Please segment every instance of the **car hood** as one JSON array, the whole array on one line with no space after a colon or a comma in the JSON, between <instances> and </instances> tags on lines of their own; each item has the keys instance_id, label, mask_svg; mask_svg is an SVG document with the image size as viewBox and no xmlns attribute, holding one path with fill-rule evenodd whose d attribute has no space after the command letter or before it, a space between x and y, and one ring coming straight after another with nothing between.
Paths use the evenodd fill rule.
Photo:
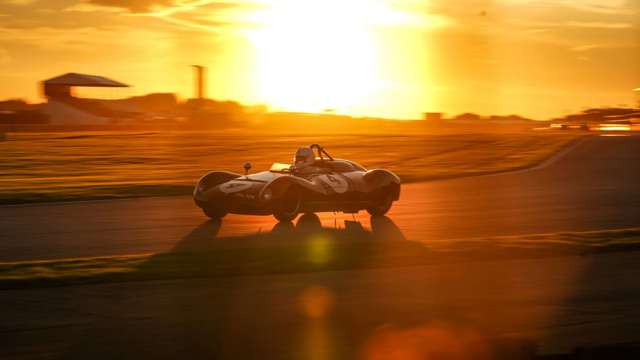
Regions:
<instances>
[{"instance_id":1,"label":"car hood","mask_svg":"<svg viewBox=\"0 0 640 360\"><path fill-rule=\"evenodd\" d=\"M252 181L269 182L273 180L278 177L283 176L283 174L280 174L268 171L264 171L257 173L248 175L240 178L234 179L236 181L243 181L241 180L248 181L246 180Z\"/></svg>"},{"instance_id":2,"label":"car hood","mask_svg":"<svg viewBox=\"0 0 640 360\"><path fill-rule=\"evenodd\" d=\"M217 189L226 194L230 194L242 192L258 192L268 183L277 178L286 175L267 171L258 173L242 176L219 185Z\"/></svg>"}]
</instances>

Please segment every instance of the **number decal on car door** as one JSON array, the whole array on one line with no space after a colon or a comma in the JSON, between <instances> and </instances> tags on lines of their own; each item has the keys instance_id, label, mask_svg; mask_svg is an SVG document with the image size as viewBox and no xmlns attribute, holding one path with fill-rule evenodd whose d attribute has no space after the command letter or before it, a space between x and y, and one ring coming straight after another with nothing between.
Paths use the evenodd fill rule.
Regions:
<instances>
[{"instance_id":1,"label":"number decal on car door","mask_svg":"<svg viewBox=\"0 0 640 360\"><path fill-rule=\"evenodd\" d=\"M334 191L337 193L344 193L348 190L349 186L345 178L341 176L333 174L328 174L324 175L319 175L319 179L326 184Z\"/></svg>"}]
</instances>

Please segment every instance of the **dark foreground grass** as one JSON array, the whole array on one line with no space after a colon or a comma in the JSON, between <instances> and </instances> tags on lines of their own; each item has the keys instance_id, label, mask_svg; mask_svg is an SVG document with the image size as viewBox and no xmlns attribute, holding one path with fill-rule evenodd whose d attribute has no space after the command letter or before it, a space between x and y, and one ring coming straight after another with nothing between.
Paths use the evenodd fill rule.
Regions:
<instances>
[{"instance_id":1,"label":"dark foreground grass","mask_svg":"<svg viewBox=\"0 0 640 360\"><path fill-rule=\"evenodd\" d=\"M115 282L224 277L297 273L411 266L423 266L454 262L507 260L558 256L585 255L617 251L627 251L640 249L640 228L620 230L516 236L424 243L406 240L393 227L374 234L361 228L354 230L323 229L315 231L278 232L223 239L241 245L213 250L201 249L196 251L69 259L0 263L0 289L12 289L63 286ZM250 246L254 241L264 245Z\"/></svg>"}]
</instances>

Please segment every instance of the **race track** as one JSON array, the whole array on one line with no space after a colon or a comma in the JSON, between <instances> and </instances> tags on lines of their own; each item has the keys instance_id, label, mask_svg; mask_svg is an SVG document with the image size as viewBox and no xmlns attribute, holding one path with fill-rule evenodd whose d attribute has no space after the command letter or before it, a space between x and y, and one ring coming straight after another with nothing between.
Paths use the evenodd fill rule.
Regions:
<instances>
[{"instance_id":1,"label":"race track","mask_svg":"<svg viewBox=\"0 0 640 360\"><path fill-rule=\"evenodd\" d=\"M640 252L631 251L600 254L478 260L473 253L467 261L443 261L414 266L383 267L386 253L360 253L359 260L372 266L340 270L212 277L5 290L0 298L0 308L5 309L0 328L7 345L0 349L0 358L16 359L49 357L74 359L165 358L261 359L266 358L317 359L390 358L380 354L407 354L406 350L459 353L466 345L479 343L495 346L500 358L511 358L512 343L499 347L506 340L531 344L539 354L567 353L578 347L623 344L639 344ZM430 242L480 236L589 230L640 226L639 137L590 137L535 169L504 174L407 185L389 217L371 220L373 233L380 221L401 232L401 238ZM187 197L0 207L0 258L7 260L102 255L185 249L194 246L274 246L266 237L240 236L282 228L270 217L229 216L221 223L207 221ZM321 216L325 227L335 226L332 213ZM339 227L352 216L342 215L335 222ZM371 221L362 213L358 217L367 228ZM477 353L477 346L463 351Z\"/></svg>"},{"instance_id":2,"label":"race track","mask_svg":"<svg viewBox=\"0 0 640 360\"><path fill-rule=\"evenodd\" d=\"M581 231L640 226L640 136L591 136L539 167L528 170L500 174L403 185L401 197L388 216L407 239L428 242L462 238L569 231ZM11 261L170 251L189 241L210 239L213 244L228 246L232 236L253 234L272 230L277 222L271 217L229 215L219 224L208 221L188 196L107 201L9 206L0 207L0 261ZM324 226L344 226L344 220L352 220L352 215L327 213L320 216ZM369 228L369 216L363 211L355 217Z\"/></svg>"}]
</instances>

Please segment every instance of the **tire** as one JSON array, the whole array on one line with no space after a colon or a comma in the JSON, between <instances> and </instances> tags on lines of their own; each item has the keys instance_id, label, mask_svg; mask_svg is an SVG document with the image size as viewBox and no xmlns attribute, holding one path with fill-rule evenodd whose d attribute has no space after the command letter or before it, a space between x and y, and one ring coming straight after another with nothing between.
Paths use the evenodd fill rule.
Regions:
<instances>
[{"instance_id":1,"label":"tire","mask_svg":"<svg viewBox=\"0 0 640 360\"><path fill-rule=\"evenodd\" d=\"M392 207L393 201L391 194L390 194L383 189L381 196L379 198L374 205L365 210L372 216L382 216L386 214L390 209Z\"/></svg>"},{"instance_id":2,"label":"tire","mask_svg":"<svg viewBox=\"0 0 640 360\"><path fill-rule=\"evenodd\" d=\"M217 206L208 204L202 205L202 209L205 215L212 219L217 220L221 219L225 216L226 216L228 212L227 209L221 206Z\"/></svg>"},{"instance_id":3,"label":"tire","mask_svg":"<svg viewBox=\"0 0 640 360\"><path fill-rule=\"evenodd\" d=\"M308 212L299 217L296 224L296 230L307 231L318 231L322 230L322 224L320 218L314 213Z\"/></svg>"},{"instance_id":4,"label":"tire","mask_svg":"<svg viewBox=\"0 0 640 360\"><path fill-rule=\"evenodd\" d=\"M273 209L273 215L278 221L283 222L289 222L294 220L298 216L300 208L301 203L299 193L294 189L290 189L276 204Z\"/></svg>"}]
</instances>

